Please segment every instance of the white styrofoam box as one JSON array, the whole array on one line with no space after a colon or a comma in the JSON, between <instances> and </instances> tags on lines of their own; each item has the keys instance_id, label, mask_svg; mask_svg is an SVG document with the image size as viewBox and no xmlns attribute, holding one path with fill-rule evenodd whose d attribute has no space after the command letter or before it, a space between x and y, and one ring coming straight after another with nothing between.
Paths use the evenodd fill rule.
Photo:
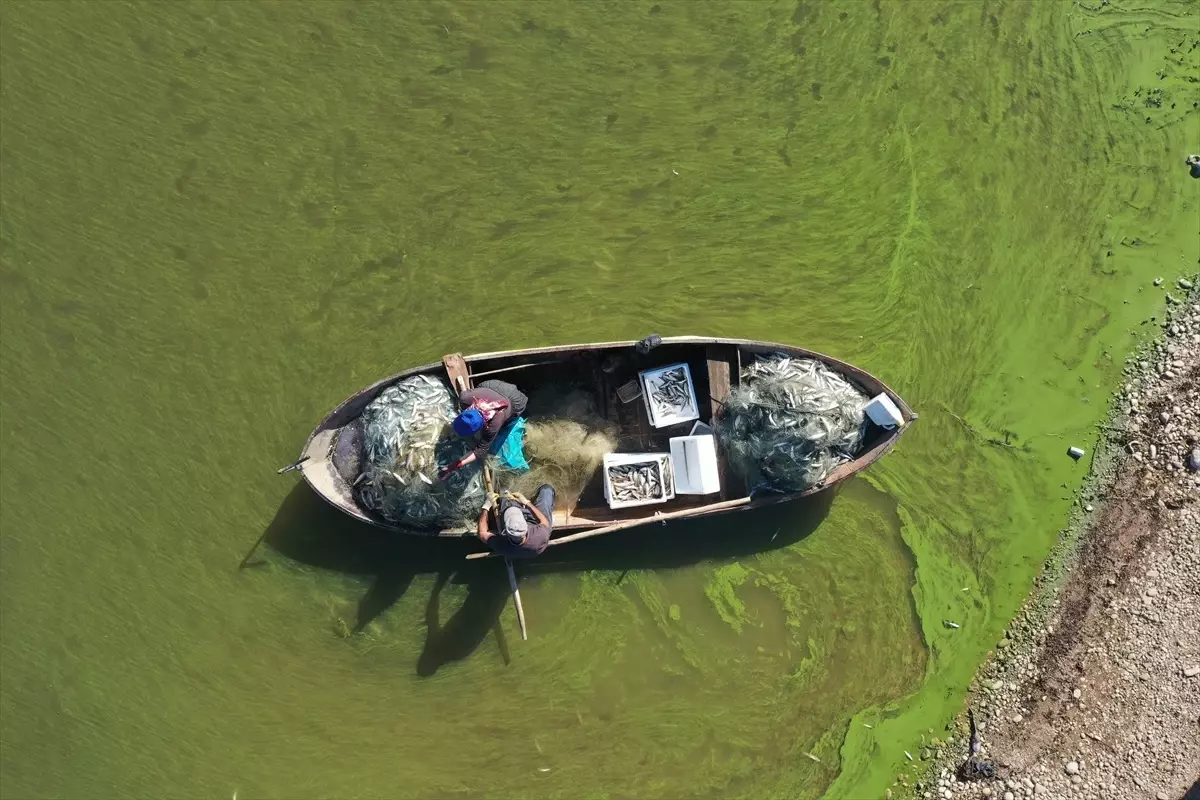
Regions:
<instances>
[{"instance_id":1,"label":"white styrofoam box","mask_svg":"<svg viewBox=\"0 0 1200 800\"><path fill-rule=\"evenodd\" d=\"M703 421L697 420L694 424L688 435L692 436L712 434L714 429Z\"/></svg>"},{"instance_id":2,"label":"white styrofoam box","mask_svg":"<svg viewBox=\"0 0 1200 800\"><path fill-rule=\"evenodd\" d=\"M610 508L615 509L662 503L674 498L675 493L672 475L673 471L670 454L662 453L610 453L605 455L603 464L604 484L604 494ZM663 497L636 501L619 501L613 499L608 469L614 465L653 463L658 466L664 493Z\"/></svg>"},{"instance_id":3,"label":"white styrofoam box","mask_svg":"<svg viewBox=\"0 0 1200 800\"><path fill-rule=\"evenodd\" d=\"M720 492L720 482L715 440L712 435L690 435L679 437L672 437L669 441L672 459L675 492L681 494L702 495Z\"/></svg>"},{"instance_id":4,"label":"white styrofoam box","mask_svg":"<svg viewBox=\"0 0 1200 800\"><path fill-rule=\"evenodd\" d=\"M652 426L659 428L699 419L699 408L689 367L686 363L678 363L640 372L639 377L643 389L642 393L650 422ZM683 369L690 406L673 413L659 413L651 399L651 395L658 384L657 378L664 373L679 369Z\"/></svg>"},{"instance_id":5,"label":"white styrofoam box","mask_svg":"<svg viewBox=\"0 0 1200 800\"><path fill-rule=\"evenodd\" d=\"M903 416L893 401L885 394L881 393L870 401L865 408L865 412L872 422L881 427L889 430L904 425Z\"/></svg>"}]
</instances>

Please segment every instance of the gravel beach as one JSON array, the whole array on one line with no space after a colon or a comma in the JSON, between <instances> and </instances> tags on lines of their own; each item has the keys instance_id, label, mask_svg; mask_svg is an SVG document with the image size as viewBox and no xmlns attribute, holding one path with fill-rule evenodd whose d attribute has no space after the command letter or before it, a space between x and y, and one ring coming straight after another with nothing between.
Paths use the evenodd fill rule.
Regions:
<instances>
[{"instance_id":1,"label":"gravel beach","mask_svg":"<svg viewBox=\"0 0 1200 800\"><path fill-rule=\"evenodd\" d=\"M967 704L976 717L980 747L975 758L995 768L995 778L961 781L956 771L967 757L969 733L965 710L950 743L911 795L918 798L1068 798L1080 800L1178 800L1200 795L1200 534L1200 295L1192 277L1154 282L1167 296L1167 314L1161 338L1129 359L1110 425L1103 426L1109 441L1092 458L1093 479L1080 495L1078 518L1069 528L1030 598L975 679Z\"/></svg>"}]
</instances>

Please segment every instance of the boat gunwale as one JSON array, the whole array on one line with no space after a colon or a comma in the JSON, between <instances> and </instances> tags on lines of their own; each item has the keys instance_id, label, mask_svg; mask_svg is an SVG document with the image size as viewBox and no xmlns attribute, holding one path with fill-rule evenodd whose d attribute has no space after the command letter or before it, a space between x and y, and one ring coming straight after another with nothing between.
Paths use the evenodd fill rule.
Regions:
<instances>
[{"instance_id":1,"label":"boat gunwale","mask_svg":"<svg viewBox=\"0 0 1200 800\"><path fill-rule=\"evenodd\" d=\"M899 438L919 416L889 385L866 370L822 353L797 346L758 340L716 337L676 336L662 338L661 345L732 345L764 352L783 352L793 356L816 358L842 374L877 384L897 404L905 423L891 431L871 449L835 469L833 478L799 493L783 493L754 496L751 490L751 501L741 507L705 512L698 506L695 518L734 512L797 500L832 488L873 464L894 447ZM452 529L430 533L413 530L371 518L355 504L350 505L324 491L310 474L323 467L330 470L330 450L320 454L311 453L315 441L323 432L339 429L349 423L350 417L336 425L331 424L350 407L398 380L443 369L441 361L410 368L381 379L354 393L326 415L307 438L300 454L310 456L299 469L309 487L329 504L358 520L388 531L427 538L461 538L473 535L472 530ZM637 340L575 344L480 353L462 357L469 367L472 363L530 356L632 347ZM613 524L613 520L589 521L554 526L554 533L593 529ZM640 520L636 518L625 521L640 524L655 522L656 515L652 512Z\"/></svg>"}]
</instances>

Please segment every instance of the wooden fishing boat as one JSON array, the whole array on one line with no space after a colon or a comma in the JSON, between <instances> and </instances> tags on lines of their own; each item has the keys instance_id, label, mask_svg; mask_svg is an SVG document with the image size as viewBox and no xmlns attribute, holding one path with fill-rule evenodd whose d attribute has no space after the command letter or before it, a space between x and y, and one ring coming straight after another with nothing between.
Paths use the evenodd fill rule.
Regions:
<instances>
[{"instance_id":1,"label":"wooden fishing boat","mask_svg":"<svg viewBox=\"0 0 1200 800\"><path fill-rule=\"evenodd\" d=\"M299 460L283 470L298 469L314 491L332 505L365 523L413 535L470 536L475 531L464 528L424 533L394 525L358 505L352 487L359 471L361 440L356 422L365 407L387 386L409 376L424 374L446 379L457 389L494 376L517 383L526 394L543 383L567 381L590 388L599 413L618 427L624 452L667 452L669 438L687 434L693 423L659 429L651 426L645 404L620 400L617 392L642 370L684 362L690 367L700 420L709 423L739 379L743 362L748 363L757 355L776 353L819 360L871 397L885 394L901 412L904 423L891 429L871 425L857 457L837 467L822 483L795 494L764 493L756 495L726 467L718 445L720 492L709 495L677 495L666 503L613 510L605 501L600 473L573 509L555 509L552 544L564 543L618 529L676 518L707 516L793 500L827 490L872 464L890 450L917 415L898 395L876 377L852 365L803 348L752 340L686 336L665 338L646 353L632 341L537 348L462 356L457 354L391 375L354 394L330 413L308 438Z\"/></svg>"}]
</instances>

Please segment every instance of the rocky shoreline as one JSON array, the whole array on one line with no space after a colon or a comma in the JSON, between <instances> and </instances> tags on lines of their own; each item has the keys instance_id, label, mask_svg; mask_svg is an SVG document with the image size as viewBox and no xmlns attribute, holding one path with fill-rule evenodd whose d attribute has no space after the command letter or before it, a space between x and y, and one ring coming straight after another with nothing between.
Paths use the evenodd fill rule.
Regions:
<instances>
[{"instance_id":1,"label":"rocky shoreline","mask_svg":"<svg viewBox=\"0 0 1200 800\"><path fill-rule=\"evenodd\" d=\"M909 793L912 798L1038 798L1082 800L1179 800L1200 790L1200 292L1196 276L1154 284L1167 291L1162 336L1130 357L1101 445L1091 457L1088 480L1079 497L1078 512L1062 535L1031 595L977 676L951 738L929 753L931 768ZM977 761L994 768L995 778L962 781L958 770L968 755L969 733L965 707L973 710L978 730Z\"/></svg>"}]
</instances>

